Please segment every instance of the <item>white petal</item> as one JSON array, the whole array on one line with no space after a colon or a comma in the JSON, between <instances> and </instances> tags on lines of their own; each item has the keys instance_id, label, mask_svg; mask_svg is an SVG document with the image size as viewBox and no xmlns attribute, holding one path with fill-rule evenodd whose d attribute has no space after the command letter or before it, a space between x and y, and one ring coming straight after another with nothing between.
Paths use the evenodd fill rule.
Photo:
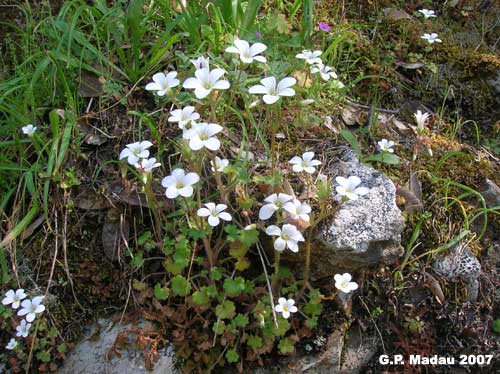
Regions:
<instances>
[{"instance_id":1,"label":"white petal","mask_svg":"<svg viewBox=\"0 0 500 374\"><path fill-rule=\"evenodd\" d=\"M198 182L200 178L199 178L198 174L194 173L195 172L191 172L186 175L184 180L186 185L192 185Z\"/></svg>"},{"instance_id":2,"label":"white petal","mask_svg":"<svg viewBox=\"0 0 500 374\"><path fill-rule=\"evenodd\" d=\"M277 87L278 91L280 91L284 89L292 86L296 84L296 79L291 77L285 77L279 82Z\"/></svg>"},{"instance_id":3,"label":"white petal","mask_svg":"<svg viewBox=\"0 0 500 374\"><path fill-rule=\"evenodd\" d=\"M354 192L359 195L363 195L362 196L367 194L368 192L369 194L369 189L365 187L359 187L355 189Z\"/></svg>"},{"instance_id":4,"label":"white petal","mask_svg":"<svg viewBox=\"0 0 500 374\"><path fill-rule=\"evenodd\" d=\"M297 242L296 242L292 240L289 240L288 239L287 244L289 248L292 252L297 253L299 250Z\"/></svg>"},{"instance_id":5,"label":"white petal","mask_svg":"<svg viewBox=\"0 0 500 374\"><path fill-rule=\"evenodd\" d=\"M179 195L183 196L184 197L189 197L193 195L193 187L191 186L186 186L178 190Z\"/></svg>"},{"instance_id":6,"label":"white petal","mask_svg":"<svg viewBox=\"0 0 500 374\"><path fill-rule=\"evenodd\" d=\"M220 221L221 220L217 217L215 217L211 215L208 218L208 222L210 226L214 227L218 225L219 225Z\"/></svg>"},{"instance_id":7,"label":"white petal","mask_svg":"<svg viewBox=\"0 0 500 374\"><path fill-rule=\"evenodd\" d=\"M263 96L263 101L267 104L272 104L276 103L279 99L279 96L276 96L267 94Z\"/></svg>"},{"instance_id":8,"label":"white petal","mask_svg":"<svg viewBox=\"0 0 500 374\"><path fill-rule=\"evenodd\" d=\"M151 82L152 83L148 83L145 87L146 90L151 91L157 91L163 89L157 83Z\"/></svg>"},{"instance_id":9,"label":"white petal","mask_svg":"<svg viewBox=\"0 0 500 374\"><path fill-rule=\"evenodd\" d=\"M187 79L184 81L183 86L184 88L193 89L194 89L200 86L201 85L199 80L195 78L191 77Z\"/></svg>"},{"instance_id":10,"label":"white petal","mask_svg":"<svg viewBox=\"0 0 500 374\"><path fill-rule=\"evenodd\" d=\"M198 86L200 87L195 88L195 95L198 99L202 99L206 97L210 94L211 90L205 89L204 87Z\"/></svg>"},{"instance_id":11,"label":"white petal","mask_svg":"<svg viewBox=\"0 0 500 374\"><path fill-rule=\"evenodd\" d=\"M262 206L259 211L259 219L264 220L266 220L270 218L274 213L277 209L275 205L271 204L267 204L263 206ZM275 235L279 235L279 232L278 234Z\"/></svg>"},{"instance_id":12,"label":"white petal","mask_svg":"<svg viewBox=\"0 0 500 374\"><path fill-rule=\"evenodd\" d=\"M264 78L260 81L263 86L267 89L267 92L269 92L275 89L276 87L276 78L274 77L267 77L265 78Z\"/></svg>"},{"instance_id":13,"label":"white petal","mask_svg":"<svg viewBox=\"0 0 500 374\"><path fill-rule=\"evenodd\" d=\"M199 150L203 148L204 144L204 142L197 136L189 140L189 147L193 150Z\"/></svg>"},{"instance_id":14,"label":"white petal","mask_svg":"<svg viewBox=\"0 0 500 374\"><path fill-rule=\"evenodd\" d=\"M203 142L204 146L208 149L214 151L218 150L220 147L220 142L216 137L212 137Z\"/></svg>"},{"instance_id":15,"label":"white petal","mask_svg":"<svg viewBox=\"0 0 500 374\"><path fill-rule=\"evenodd\" d=\"M285 89L280 89L278 93L279 93L280 96L285 96L290 97L295 95L295 90L291 88L283 88Z\"/></svg>"},{"instance_id":16,"label":"white petal","mask_svg":"<svg viewBox=\"0 0 500 374\"><path fill-rule=\"evenodd\" d=\"M168 187L166 190L166 194L167 198L173 199L179 196L179 191L174 187Z\"/></svg>"},{"instance_id":17,"label":"white petal","mask_svg":"<svg viewBox=\"0 0 500 374\"><path fill-rule=\"evenodd\" d=\"M250 47L250 51L253 57L263 52L267 49L267 46L265 44L261 43L255 43Z\"/></svg>"},{"instance_id":18,"label":"white petal","mask_svg":"<svg viewBox=\"0 0 500 374\"><path fill-rule=\"evenodd\" d=\"M277 238L274 243L274 249L281 252L282 251L286 248L286 242L281 238Z\"/></svg>"},{"instance_id":19,"label":"white petal","mask_svg":"<svg viewBox=\"0 0 500 374\"><path fill-rule=\"evenodd\" d=\"M278 226L274 225L270 225L272 226L268 226L265 231L267 235L276 236L282 235L281 234L281 230Z\"/></svg>"},{"instance_id":20,"label":"white petal","mask_svg":"<svg viewBox=\"0 0 500 374\"><path fill-rule=\"evenodd\" d=\"M267 88L265 86L261 85L255 85L249 88L249 93L252 94L267 94L268 92Z\"/></svg>"},{"instance_id":21,"label":"white petal","mask_svg":"<svg viewBox=\"0 0 500 374\"><path fill-rule=\"evenodd\" d=\"M224 90L230 88L230 83L228 81L224 80L219 80L221 81L218 81L214 84L213 89Z\"/></svg>"},{"instance_id":22,"label":"white petal","mask_svg":"<svg viewBox=\"0 0 500 374\"><path fill-rule=\"evenodd\" d=\"M230 53L234 53L238 54L241 52L234 46L230 46L225 49L225 52Z\"/></svg>"},{"instance_id":23,"label":"white petal","mask_svg":"<svg viewBox=\"0 0 500 374\"><path fill-rule=\"evenodd\" d=\"M348 182L346 178L339 176L335 178L336 182L341 186L346 187L348 184Z\"/></svg>"},{"instance_id":24,"label":"white petal","mask_svg":"<svg viewBox=\"0 0 500 374\"><path fill-rule=\"evenodd\" d=\"M212 213L208 210L210 209L205 208L201 208L197 210L197 215L201 217L206 217L210 215Z\"/></svg>"},{"instance_id":25,"label":"white petal","mask_svg":"<svg viewBox=\"0 0 500 374\"><path fill-rule=\"evenodd\" d=\"M227 212L223 212L219 214L219 218L226 221L230 221L232 220L232 216L228 213Z\"/></svg>"}]
</instances>

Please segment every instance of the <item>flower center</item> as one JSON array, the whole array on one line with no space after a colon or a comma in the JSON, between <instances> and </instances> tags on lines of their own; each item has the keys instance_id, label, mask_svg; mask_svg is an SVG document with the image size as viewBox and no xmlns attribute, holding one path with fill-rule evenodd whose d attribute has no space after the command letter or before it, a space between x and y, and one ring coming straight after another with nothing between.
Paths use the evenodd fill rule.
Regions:
<instances>
[{"instance_id":1,"label":"flower center","mask_svg":"<svg viewBox=\"0 0 500 374\"><path fill-rule=\"evenodd\" d=\"M199 136L200 140L204 141L208 140L209 137L208 134L204 133L200 133Z\"/></svg>"},{"instance_id":2,"label":"flower center","mask_svg":"<svg viewBox=\"0 0 500 374\"><path fill-rule=\"evenodd\" d=\"M285 312L289 312L289 306L288 305L284 305L283 307L283 311Z\"/></svg>"},{"instance_id":3,"label":"flower center","mask_svg":"<svg viewBox=\"0 0 500 374\"><path fill-rule=\"evenodd\" d=\"M284 233L283 232L281 236L283 240L287 241L291 238L290 237L288 234Z\"/></svg>"},{"instance_id":4,"label":"flower center","mask_svg":"<svg viewBox=\"0 0 500 374\"><path fill-rule=\"evenodd\" d=\"M179 189L184 188L184 186L185 186L183 182L179 181L176 183L176 188Z\"/></svg>"},{"instance_id":5,"label":"flower center","mask_svg":"<svg viewBox=\"0 0 500 374\"><path fill-rule=\"evenodd\" d=\"M203 86L205 89L210 90L212 89L212 83L210 82L205 82Z\"/></svg>"},{"instance_id":6,"label":"flower center","mask_svg":"<svg viewBox=\"0 0 500 374\"><path fill-rule=\"evenodd\" d=\"M303 162L302 160L301 166L304 167L304 168L309 166L309 162L308 162L304 160Z\"/></svg>"},{"instance_id":7,"label":"flower center","mask_svg":"<svg viewBox=\"0 0 500 374\"><path fill-rule=\"evenodd\" d=\"M211 216L213 217L217 217L218 215L217 210L216 212L215 210L211 212Z\"/></svg>"}]
</instances>

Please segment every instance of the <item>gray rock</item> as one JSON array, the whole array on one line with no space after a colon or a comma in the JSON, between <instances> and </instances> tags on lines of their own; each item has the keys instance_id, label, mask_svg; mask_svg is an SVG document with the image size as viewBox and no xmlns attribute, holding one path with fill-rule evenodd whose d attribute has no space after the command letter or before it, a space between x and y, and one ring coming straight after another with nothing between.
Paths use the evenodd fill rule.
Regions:
<instances>
[{"instance_id":1,"label":"gray rock","mask_svg":"<svg viewBox=\"0 0 500 374\"><path fill-rule=\"evenodd\" d=\"M159 374L180 374L180 371L175 368L174 352L172 347L167 347L159 351L160 359L156 364L153 371L147 371L144 362L144 353L135 348L135 344L130 344L130 348L122 351L122 358L116 357L108 361L106 357L115 340L118 333L123 330L132 327L131 325L115 325L108 319L100 319L97 325L93 326L82 341L69 353L63 365L58 371L59 374L87 374L91 373L100 374L144 374L148 373ZM147 323L143 322L140 327L147 327ZM131 343L135 337L131 336Z\"/></svg>"},{"instance_id":2,"label":"gray rock","mask_svg":"<svg viewBox=\"0 0 500 374\"><path fill-rule=\"evenodd\" d=\"M496 206L500 206L500 187L491 180L486 178L485 183L485 187L483 191L481 193L485 201L488 208L492 208ZM499 77L499 83L500 81L500 75Z\"/></svg>"},{"instance_id":3,"label":"gray rock","mask_svg":"<svg viewBox=\"0 0 500 374\"><path fill-rule=\"evenodd\" d=\"M451 248L447 254L437 259L434 264L434 270L440 275L445 278L453 281L461 279L467 283L467 301L476 301L478 297L479 287L479 277L482 271L480 262L467 246L461 243Z\"/></svg>"},{"instance_id":4,"label":"gray rock","mask_svg":"<svg viewBox=\"0 0 500 374\"><path fill-rule=\"evenodd\" d=\"M363 181L361 185L370 189L369 193L354 201L341 202L338 210L331 221L324 224L320 227L317 237L317 241L311 250L315 253L311 256L312 264L311 269L316 278L331 276L344 270L349 271L381 263L392 263L402 255L401 234L404 228L404 220L401 212L396 204L396 187L387 176L369 166L358 162L355 156L349 155L347 161L342 161L332 166L330 173L333 182L332 193L336 194L334 178L338 176L357 176Z\"/></svg>"},{"instance_id":5,"label":"gray rock","mask_svg":"<svg viewBox=\"0 0 500 374\"><path fill-rule=\"evenodd\" d=\"M370 335L370 334L363 333L358 329L350 328L347 341L344 348L342 363L340 369L340 374L359 374L365 366L369 363L377 352L380 345L379 338L374 334Z\"/></svg>"}]
</instances>

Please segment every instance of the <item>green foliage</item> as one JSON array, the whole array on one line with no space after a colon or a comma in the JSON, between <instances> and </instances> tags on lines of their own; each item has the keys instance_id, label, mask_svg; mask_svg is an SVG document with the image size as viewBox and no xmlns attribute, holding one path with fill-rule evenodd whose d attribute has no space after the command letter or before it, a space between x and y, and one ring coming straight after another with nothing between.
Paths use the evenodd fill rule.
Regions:
<instances>
[{"instance_id":1,"label":"green foliage","mask_svg":"<svg viewBox=\"0 0 500 374\"><path fill-rule=\"evenodd\" d=\"M231 319L234 317L236 308L234 302L230 300L224 300L223 303L216 306L216 315L221 319Z\"/></svg>"},{"instance_id":2,"label":"green foliage","mask_svg":"<svg viewBox=\"0 0 500 374\"><path fill-rule=\"evenodd\" d=\"M223 287L229 297L235 297L240 295L245 289L245 279L241 277L238 277L234 279L227 278L224 282Z\"/></svg>"},{"instance_id":3,"label":"green foliage","mask_svg":"<svg viewBox=\"0 0 500 374\"><path fill-rule=\"evenodd\" d=\"M500 319L496 319L493 323L493 324L492 328L495 333L500 334Z\"/></svg>"},{"instance_id":4,"label":"green foliage","mask_svg":"<svg viewBox=\"0 0 500 374\"><path fill-rule=\"evenodd\" d=\"M172 290L176 295L181 296L185 296L189 294L191 290L191 286L187 279L181 275L176 275L172 280Z\"/></svg>"},{"instance_id":5,"label":"green foliage","mask_svg":"<svg viewBox=\"0 0 500 374\"><path fill-rule=\"evenodd\" d=\"M235 363L239 361L239 355L236 350L232 349L231 349L227 351L225 356L228 362L233 363Z\"/></svg>"},{"instance_id":6,"label":"green foliage","mask_svg":"<svg viewBox=\"0 0 500 374\"><path fill-rule=\"evenodd\" d=\"M168 288L162 287L160 283L157 283L154 288L154 297L158 300L162 301L167 300L169 295L169 291Z\"/></svg>"},{"instance_id":7,"label":"green foliage","mask_svg":"<svg viewBox=\"0 0 500 374\"><path fill-rule=\"evenodd\" d=\"M254 335L249 335L246 342L248 346L255 350L256 350L262 347L263 346L263 342L261 337Z\"/></svg>"},{"instance_id":8,"label":"green foliage","mask_svg":"<svg viewBox=\"0 0 500 374\"><path fill-rule=\"evenodd\" d=\"M285 354L284 355L293 353L295 350L295 342L291 340L291 339L287 337L288 338L281 339L279 343L278 344L278 348L281 354Z\"/></svg>"}]
</instances>

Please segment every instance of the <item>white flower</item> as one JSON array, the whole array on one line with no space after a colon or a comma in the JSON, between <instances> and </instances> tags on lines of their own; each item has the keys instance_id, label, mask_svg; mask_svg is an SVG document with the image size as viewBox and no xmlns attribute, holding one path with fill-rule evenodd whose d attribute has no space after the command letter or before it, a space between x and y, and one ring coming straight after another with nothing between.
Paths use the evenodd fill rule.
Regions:
<instances>
[{"instance_id":1,"label":"white flower","mask_svg":"<svg viewBox=\"0 0 500 374\"><path fill-rule=\"evenodd\" d=\"M283 208L285 204L293 199L293 197L289 195L282 193L278 194L274 193L263 200L268 203L264 205L260 208L259 215L259 219L266 220L270 218L274 213L274 212L278 211Z\"/></svg>"},{"instance_id":2,"label":"white flower","mask_svg":"<svg viewBox=\"0 0 500 374\"><path fill-rule=\"evenodd\" d=\"M27 125L22 127L22 133L30 137L34 135L34 134L37 129L37 127L31 124L29 124Z\"/></svg>"},{"instance_id":3,"label":"white flower","mask_svg":"<svg viewBox=\"0 0 500 374\"><path fill-rule=\"evenodd\" d=\"M6 346L7 351L8 350L12 350L16 348L18 344L18 342L13 338L12 337Z\"/></svg>"},{"instance_id":4,"label":"white flower","mask_svg":"<svg viewBox=\"0 0 500 374\"><path fill-rule=\"evenodd\" d=\"M436 42L439 43L443 42L442 41L441 38L440 40L437 33L433 33L429 34L428 33L424 33L421 37L423 39L428 41L428 43L432 44Z\"/></svg>"},{"instance_id":5,"label":"white flower","mask_svg":"<svg viewBox=\"0 0 500 374\"><path fill-rule=\"evenodd\" d=\"M45 306L42 304L43 296L37 296L30 300L24 300L21 304L21 309L17 313L18 316L26 316L26 321L31 322L35 319L36 315L41 313L45 310Z\"/></svg>"},{"instance_id":6,"label":"white flower","mask_svg":"<svg viewBox=\"0 0 500 374\"><path fill-rule=\"evenodd\" d=\"M249 108L253 108L257 106L260 102L260 100L257 100L253 101L251 104L250 102Z\"/></svg>"},{"instance_id":7,"label":"white flower","mask_svg":"<svg viewBox=\"0 0 500 374\"><path fill-rule=\"evenodd\" d=\"M424 17L426 19L433 17L437 17L434 10L425 9L421 9L417 12L420 12Z\"/></svg>"},{"instance_id":8,"label":"white flower","mask_svg":"<svg viewBox=\"0 0 500 374\"><path fill-rule=\"evenodd\" d=\"M20 324L16 327L16 336L25 338L28 336L30 328L31 328L31 323L27 323L27 321L23 319Z\"/></svg>"},{"instance_id":9,"label":"white flower","mask_svg":"<svg viewBox=\"0 0 500 374\"><path fill-rule=\"evenodd\" d=\"M348 293L357 289L359 285L355 282L351 282L352 276L348 273L344 273L343 275L337 274L336 273L334 277L335 283L335 287L341 291L345 293Z\"/></svg>"},{"instance_id":10,"label":"white flower","mask_svg":"<svg viewBox=\"0 0 500 374\"><path fill-rule=\"evenodd\" d=\"M235 40L233 46L228 47L225 51L229 53L234 53L239 54L240 60L245 63L252 63L254 60L260 62L264 63L268 60L263 56L258 55L267 49L267 46L262 43L255 43L250 46L248 42L240 39L241 40Z\"/></svg>"},{"instance_id":11,"label":"white flower","mask_svg":"<svg viewBox=\"0 0 500 374\"><path fill-rule=\"evenodd\" d=\"M214 166L214 160L210 161L212 171L215 172L215 168L217 169L217 172L223 172L225 168L229 165L229 160L225 159L220 159L217 155L215 158L215 167Z\"/></svg>"},{"instance_id":12,"label":"white flower","mask_svg":"<svg viewBox=\"0 0 500 374\"><path fill-rule=\"evenodd\" d=\"M161 163L157 162L156 158L152 157L154 158L146 159L142 159L140 163L135 164L135 167L141 171L145 173L151 173L153 169L158 167L161 166Z\"/></svg>"},{"instance_id":13,"label":"white flower","mask_svg":"<svg viewBox=\"0 0 500 374\"><path fill-rule=\"evenodd\" d=\"M336 177L336 182L340 185L336 187L337 193L342 196L346 196L349 200L357 200L361 196L366 195L369 191L369 189L365 187L358 187L361 183L361 179L356 176L349 176L347 179L339 176L340 177Z\"/></svg>"},{"instance_id":14,"label":"white flower","mask_svg":"<svg viewBox=\"0 0 500 374\"><path fill-rule=\"evenodd\" d=\"M280 98L280 96L295 96L295 90L290 87L296 84L296 79L291 77L287 77L282 79L278 84L275 77L267 77L260 81L261 85L255 85L249 88L249 94L263 94L263 101L267 104L272 104L277 102Z\"/></svg>"},{"instance_id":15,"label":"white flower","mask_svg":"<svg viewBox=\"0 0 500 374\"><path fill-rule=\"evenodd\" d=\"M296 220L299 219L308 223L310 219L309 214L311 211L311 207L306 203L301 203L298 199L294 199L294 200L286 203L282 208L289 213L292 219Z\"/></svg>"},{"instance_id":16,"label":"white flower","mask_svg":"<svg viewBox=\"0 0 500 374\"><path fill-rule=\"evenodd\" d=\"M210 150L215 151L220 148L220 142L215 135L223 130L223 127L217 124L209 123L195 123L191 129L187 130L183 133L183 138L189 141L189 147L193 150L199 150L205 147Z\"/></svg>"},{"instance_id":17,"label":"white flower","mask_svg":"<svg viewBox=\"0 0 500 374\"><path fill-rule=\"evenodd\" d=\"M331 86L334 90L335 89L339 90L345 87L345 85L339 80L334 80L331 82Z\"/></svg>"},{"instance_id":18,"label":"white flower","mask_svg":"<svg viewBox=\"0 0 500 374\"><path fill-rule=\"evenodd\" d=\"M173 71L166 74L166 75L162 72L154 74L152 78L153 82L148 83L145 88L149 91L156 91L157 96L164 96L170 89L179 85L180 81L176 79L177 73L176 71Z\"/></svg>"},{"instance_id":19,"label":"white flower","mask_svg":"<svg viewBox=\"0 0 500 374\"><path fill-rule=\"evenodd\" d=\"M337 79L338 77L336 73L334 72L330 66L327 66L322 63L317 63L319 64L315 65L310 69L311 73L316 74L314 73L319 73L321 77L324 81L328 81L330 78Z\"/></svg>"},{"instance_id":20,"label":"white flower","mask_svg":"<svg viewBox=\"0 0 500 374\"><path fill-rule=\"evenodd\" d=\"M182 87L189 89L194 89L195 95L198 99L202 99L206 97L210 94L212 90L224 90L229 88L230 86L229 82L225 80L220 80L226 72L222 69L213 69L211 72L208 67L200 69L195 71L195 77L188 78L184 83Z\"/></svg>"},{"instance_id":21,"label":"white flower","mask_svg":"<svg viewBox=\"0 0 500 374\"><path fill-rule=\"evenodd\" d=\"M321 58L318 57L322 55L322 51L317 50L315 51L307 50L303 50L302 53L296 54L296 58L300 59L304 59L307 63L308 64L312 65L313 64L318 64L322 63Z\"/></svg>"},{"instance_id":22,"label":"white flower","mask_svg":"<svg viewBox=\"0 0 500 374\"><path fill-rule=\"evenodd\" d=\"M179 195L183 197L188 197L192 196L194 191L192 185L198 182L199 178L198 174L191 172L186 175L184 170L179 168L175 168L170 175L162 179L162 185L166 190L166 196L171 199L178 197Z\"/></svg>"},{"instance_id":23,"label":"white flower","mask_svg":"<svg viewBox=\"0 0 500 374\"><path fill-rule=\"evenodd\" d=\"M119 160L127 158L128 164L133 165L137 164L140 159L147 158L149 157L149 152L148 148L154 145L148 141L143 141L141 142L137 142L130 144L126 145L126 148L122 150L119 156Z\"/></svg>"},{"instance_id":24,"label":"white flower","mask_svg":"<svg viewBox=\"0 0 500 374\"><path fill-rule=\"evenodd\" d=\"M425 124L427 120L430 116L430 114L426 112L424 113L421 112L423 111L418 110L417 111L414 115L415 118L417 123L417 129L419 133L423 132L425 127Z\"/></svg>"},{"instance_id":25,"label":"white flower","mask_svg":"<svg viewBox=\"0 0 500 374\"><path fill-rule=\"evenodd\" d=\"M12 309L16 309L20 306L21 300L25 299L27 296L23 289L18 289L15 291L11 289L11 290L7 291L2 301L2 304L6 306L7 305L11 304Z\"/></svg>"},{"instance_id":26,"label":"white flower","mask_svg":"<svg viewBox=\"0 0 500 374\"><path fill-rule=\"evenodd\" d=\"M281 297L278 300L278 304L276 305L275 306L274 310L278 313L282 313L282 315L285 319L289 318L291 313L296 313L298 310L293 299L290 299L286 300L285 298Z\"/></svg>"},{"instance_id":27,"label":"white flower","mask_svg":"<svg viewBox=\"0 0 500 374\"><path fill-rule=\"evenodd\" d=\"M170 117L168 118L168 122L177 123L180 129L184 129L188 123L192 123L198 120L200 116L195 110L194 106L187 106L181 109L176 109L170 112Z\"/></svg>"},{"instance_id":28,"label":"white flower","mask_svg":"<svg viewBox=\"0 0 500 374\"><path fill-rule=\"evenodd\" d=\"M304 106L309 105L314 103L316 101L313 99L305 99L300 102L302 106L303 105Z\"/></svg>"},{"instance_id":29,"label":"white flower","mask_svg":"<svg viewBox=\"0 0 500 374\"><path fill-rule=\"evenodd\" d=\"M298 252L298 242L305 241L303 236L294 225L288 224L284 224L281 230L277 225L272 225L266 228L266 234L272 236L278 236L274 243L274 249L280 252L284 251L287 247L293 252Z\"/></svg>"},{"instance_id":30,"label":"white flower","mask_svg":"<svg viewBox=\"0 0 500 374\"><path fill-rule=\"evenodd\" d=\"M318 182L326 183L328 180L328 179L327 175L319 173L318 174L316 180Z\"/></svg>"},{"instance_id":31,"label":"white flower","mask_svg":"<svg viewBox=\"0 0 500 374\"><path fill-rule=\"evenodd\" d=\"M224 211L228 206L224 204L216 204L211 202L204 204L206 208L202 208L198 209L197 214L200 217L208 217L208 224L213 227L218 226L220 222L220 219L227 221L231 221L232 219L231 215Z\"/></svg>"},{"instance_id":32,"label":"white flower","mask_svg":"<svg viewBox=\"0 0 500 374\"><path fill-rule=\"evenodd\" d=\"M196 59L190 60L190 62L194 65L196 70L199 70L205 68L209 68L209 58L206 58L202 56L201 56Z\"/></svg>"},{"instance_id":33,"label":"white flower","mask_svg":"<svg viewBox=\"0 0 500 374\"><path fill-rule=\"evenodd\" d=\"M386 152L393 153L395 149L391 148L396 144L394 143L396 142L385 139L383 139L377 143L381 151Z\"/></svg>"},{"instance_id":34,"label":"white flower","mask_svg":"<svg viewBox=\"0 0 500 374\"><path fill-rule=\"evenodd\" d=\"M295 172L300 172L304 171L310 174L314 173L316 170L316 166L321 165L321 161L312 159L314 158L314 152L305 152L302 157L298 156L294 156L289 162L289 163L293 164L292 170Z\"/></svg>"}]
</instances>

